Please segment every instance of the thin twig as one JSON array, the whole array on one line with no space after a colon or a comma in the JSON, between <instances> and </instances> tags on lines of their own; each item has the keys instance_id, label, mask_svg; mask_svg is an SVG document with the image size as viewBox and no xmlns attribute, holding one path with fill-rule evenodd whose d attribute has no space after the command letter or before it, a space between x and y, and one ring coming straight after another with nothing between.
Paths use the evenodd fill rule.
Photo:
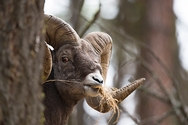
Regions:
<instances>
[{"instance_id":1,"label":"thin twig","mask_svg":"<svg viewBox=\"0 0 188 125\"><path fill-rule=\"evenodd\" d=\"M169 111L163 114L162 115L161 117L157 119L154 125L160 125L161 122L169 116L175 113L174 112L173 110L169 110Z\"/></svg>"},{"instance_id":2,"label":"thin twig","mask_svg":"<svg viewBox=\"0 0 188 125\"><path fill-rule=\"evenodd\" d=\"M45 83L48 83L48 82L62 82L62 83L66 84L74 88L76 88L74 85L74 84L72 84L72 83L79 84L81 85L83 83L76 81L75 79L70 79L70 80L60 80L60 79L52 79L52 80L46 80L43 84ZM70 84L71 83L71 84Z\"/></svg>"},{"instance_id":3,"label":"thin twig","mask_svg":"<svg viewBox=\"0 0 188 125\"><path fill-rule=\"evenodd\" d=\"M155 125L158 125L165 119L169 116L174 114L173 108L172 110L170 110L161 115L161 117L154 116L143 120L141 122L140 121L138 125L148 125L150 123L151 125L151 123Z\"/></svg>"},{"instance_id":4,"label":"thin twig","mask_svg":"<svg viewBox=\"0 0 188 125\"><path fill-rule=\"evenodd\" d=\"M139 123L137 118L132 115L124 108L120 105L120 109L125 113L137 124Z\"/></svg>"},{"instance_id":5,"label":"thin twig","mask_svg":"<svg viewBox=\"0 0 188 125\"><path fill-rule=\"evenodd\" d=\"M88 23L83 30L80 35L80 37L84 37L83 36L88 29L90 28L93 23L96 23L94 22L98 19L101 9L101 3L100 1L99 8L95 14L94 15L93 19L89 22Z\"/></svg>"},{"instance_id":6,"label":"thin twig","mask_svg":"<svg viewBox=\"0 0 188 125\"><path fill-rule=\"evenodd\" d=\"M153 91L148 89L144 87L139 87L141 88L136 89L143 92L147 94L148 95L153 96L153 97L158 99L162 101L162 102L166 102L166 103L170 104L170 100L169 99L162 96L161 96L155 92L153 92Z\"/></svg>"},{"instance_id":7,"label":"thin twig","mask_svg":"<svg viewBox=\"0 0 188 125\"><path fill-rule=\"evenodd\" d=\"M83 6L85 0L80 0L79 2L79 6L77 10L78 12L77 11L75 18L74 16L74 21L73 28L77 31L78 31L78 27L79 17L80 17ZM72 9L73 11L75 10L73 9Z\"/></svg>"},{"instance_id":8,"label":"thin twig","mask_svg":"<svg viewBox=\"0 0 188 125\"><path fill-rule=\"evenodd\" d=\"M182 102L181 102L177 99L170 93L169 94L171 101L172 106L176 115L179 119L179 120L182 124L186 124L187 125L188 124L188 120L186 116L187 116L183 107L182 106Z\"/></svg>"}]
</instances>

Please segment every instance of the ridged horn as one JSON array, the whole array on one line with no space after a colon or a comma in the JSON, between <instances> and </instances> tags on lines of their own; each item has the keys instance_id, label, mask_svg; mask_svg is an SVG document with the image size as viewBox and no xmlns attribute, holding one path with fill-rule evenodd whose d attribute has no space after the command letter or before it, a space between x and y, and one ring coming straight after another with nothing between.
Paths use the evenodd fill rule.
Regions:
<instances>
[{"instance_id":1,"label":"ridged horn","mask_svg":"<svg viewBox=\"0 0 188 125\"><path fill-rule=\"evenodd\" d=\"M106 78L106 77L109 65L111 53L112 51L112 41L111 37L107 34L102 32L93 32L91 33L90 33L84 37L85 40L93 46L94 50L101 58L102 75L105 82ZM97 106L98 108L100 104L99 103L101 99L101 96L100 95L96 97L86 97L86 102L87 100L88 105L96 110L101 111L100 108L98 110Z\"/></svg>"},{"instance_id":2,"label":"ridged horn","mask_svg":"<svg viewBox=\"0 0 188 125\"><path fill-rule=\"evenodd\" d=\"M47 79L50 74L52 67L52 58L50 50L47 45L45 41L44 45L45 44L43 62L43 67L42 82L43 82Z\"/></svg>"},{"instance_id":3,"label":"ridged horn","mask_svg":"<svg viewBox=\"0 0 188 125\"><path fill-rule=\"evenodd\" d=\"M46 29L45 37L45 41L55 49L55 50L59 48L63 44L69 43L72 44L78 44L78 43L80 40L80 38L76 32L69 24L57 17L54 17L50 15L44 15L45 21L45 31Z\"/></svg>"},{"instance_id":4,"label":"ridged horn","mask_svg":"<svg viewBox=\"0 0 188 125\"><path fill-rule=\"evenodd\" d=\"M78 45L80 40L80 38L74 29L68 24L64 21L59 18L51 16L52 15L44 15L44 19L45 35L45 41L55 49L53 50L56 50L64 44L70 43L68 44ZM43 82L47 79L51 71L52 65L52 60L51 53L47 45L45 45L44 63L43 64L43 73L42 78Z\"/></svg>"},{"instance_id":5,"label":"ridged horn","mask_svg":"<svg viewBox=\"0 0 188 125\"><path fill-rule=\"evenodd\" d=\"M104 81L105 81L109 65L111 53L112 51L112 41L111 37L107 34L103 32L94 32L90 33L83 38L90 43L93 47L95 51L99 56L100 54L101 59L102 73L102 74Z\"/></svg>"},{"instance_id":6,"label":"ridged horn","mask_svg":"<svg viewBox=\"0 0 188 125\"><path fill-rule=\"evenodd\" d=\"M118 89L115 88L114 90L114 88L110 90L111 92L112 97L118 101L116 101L118 105L120 103L128 96L141 85L144 83L145 79L146 78L141 78L137 80L136 80L128 85L122 88ZM112 109L110 105L107 104L107 102L102 102L104 103L100 104L100 100L103 98L100 96L96 96L98 97L91 97L86 100L89 105L94 109L100 112L105 113L109 111L111 109Z\"/></svg>"},{"instance_id":7,"label":"ridged horn","mask_svg":"<svg viewBox=\"0 0 188 125\"><path fill-rule=\"evenodd\" d=\"M144 83L145 79L146 78L141 78L137 80L136 80L128 85L122 88L116 90L112 92L112 94L113 98L118 100L118 103L120 103L128 96L141 85Z\"/></svg>"}]
</instances>

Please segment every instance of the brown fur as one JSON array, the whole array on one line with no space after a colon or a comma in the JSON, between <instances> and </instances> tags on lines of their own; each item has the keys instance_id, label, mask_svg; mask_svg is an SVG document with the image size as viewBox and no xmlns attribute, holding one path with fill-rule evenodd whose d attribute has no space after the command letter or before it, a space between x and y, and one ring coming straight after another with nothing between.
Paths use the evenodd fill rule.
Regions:
<instances>
[{"instance_id":1,"label":"brown fur","mask_svg":"<svg viewBox=\"0 0 188 125\"><path fill-rule=\"evenodd\" d=\"M94 72L96 68L97 69L102 70L100 64L100 57L97 55L86 41L82 40L80 44L81 45L76 45L66 44L62 46L57 50L53 52L53 67L52 72L49 78L50 79L59 80L57 79L64 80L68 80L70 81L68 82L62 82L58 81L52 82L47 82L43 84L43 85L45 96L44 102L45 106L45 111L46 125L65 125L72 111L74 106L76 105L78 101L86 97L82 82L86 76L90 73ZM69 59L69 61L65 62L62 61L63 56L65 59L65 57ZM73 79L78 82L71 81L70 80Z\"/></svg>"}]
</instances>

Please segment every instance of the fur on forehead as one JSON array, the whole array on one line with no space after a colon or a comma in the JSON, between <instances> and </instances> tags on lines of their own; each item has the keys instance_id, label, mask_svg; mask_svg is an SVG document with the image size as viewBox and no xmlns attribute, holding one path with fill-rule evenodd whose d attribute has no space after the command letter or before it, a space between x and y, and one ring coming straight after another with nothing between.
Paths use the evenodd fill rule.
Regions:
<instances>
[{"instance_id":1,"label":"fur on forehead","mask_svg":"<svg viewBox=\"0 0 188 125\"><path fill-rule=\"evenodd\" d=\"M90 42L87 41L83 39L81 39L80 45L81 43L81 48L82 50L87 52L96 57L100 58L100 55L96 53L95 49ZM99 60L100 60L100 59L99 58Z\"/></svg>"},{"instance_id":2,"label":"fur on forehead","mask_svg":"<svg viewBox=\"0 0 188 125\"><path fill-rule=\"evenodd\" d=\"M91 51L95 54L97 55L95 56L99 56L100 55L96 54L96 52L95 52L93 47L90 42L87 41L83 39L81 39L81 48L84 50L88 51L88 49L91 53Z\"/></svg>"},{"instance_id":3,"label":"fur on forehead","mask_svg":"<svg viewBox=\"0 0 188 125\"><path fill-rule=\"evenodd\" d=\"M101 63L99 62L101 62L101 58L99 54L96 53L91 43L83 39L81 39L80 46L82 51L88 53L86 54L90 55L91 58L95 60L95 62Z\"/></svg>"}]
</instances>

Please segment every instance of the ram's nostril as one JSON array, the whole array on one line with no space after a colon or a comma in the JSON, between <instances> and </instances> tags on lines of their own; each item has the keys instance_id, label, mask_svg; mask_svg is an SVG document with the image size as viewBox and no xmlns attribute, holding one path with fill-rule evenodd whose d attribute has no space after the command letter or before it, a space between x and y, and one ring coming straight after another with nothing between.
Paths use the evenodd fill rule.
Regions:
<instances>
[{"instance_id":1,"label":"ram's nostril","mask_svg":"<svg viewBox=\"0 0 188 125\"><path fill-rule=\"evenodd\" d=\"M103 80L101 78L101 80L96 77L93 76L92 78L96 81L101 84L103 84Z\"/></svg>"},{"instance_id":2,"label":"ram's nostril","mask_svg":"<svg viewBox=\"0 0 188 125\"><path fill-rule=\"evenodd\" d=\"M103 80L101 80L100 83L103 84Z\"/></svg>"}]
</instances>

